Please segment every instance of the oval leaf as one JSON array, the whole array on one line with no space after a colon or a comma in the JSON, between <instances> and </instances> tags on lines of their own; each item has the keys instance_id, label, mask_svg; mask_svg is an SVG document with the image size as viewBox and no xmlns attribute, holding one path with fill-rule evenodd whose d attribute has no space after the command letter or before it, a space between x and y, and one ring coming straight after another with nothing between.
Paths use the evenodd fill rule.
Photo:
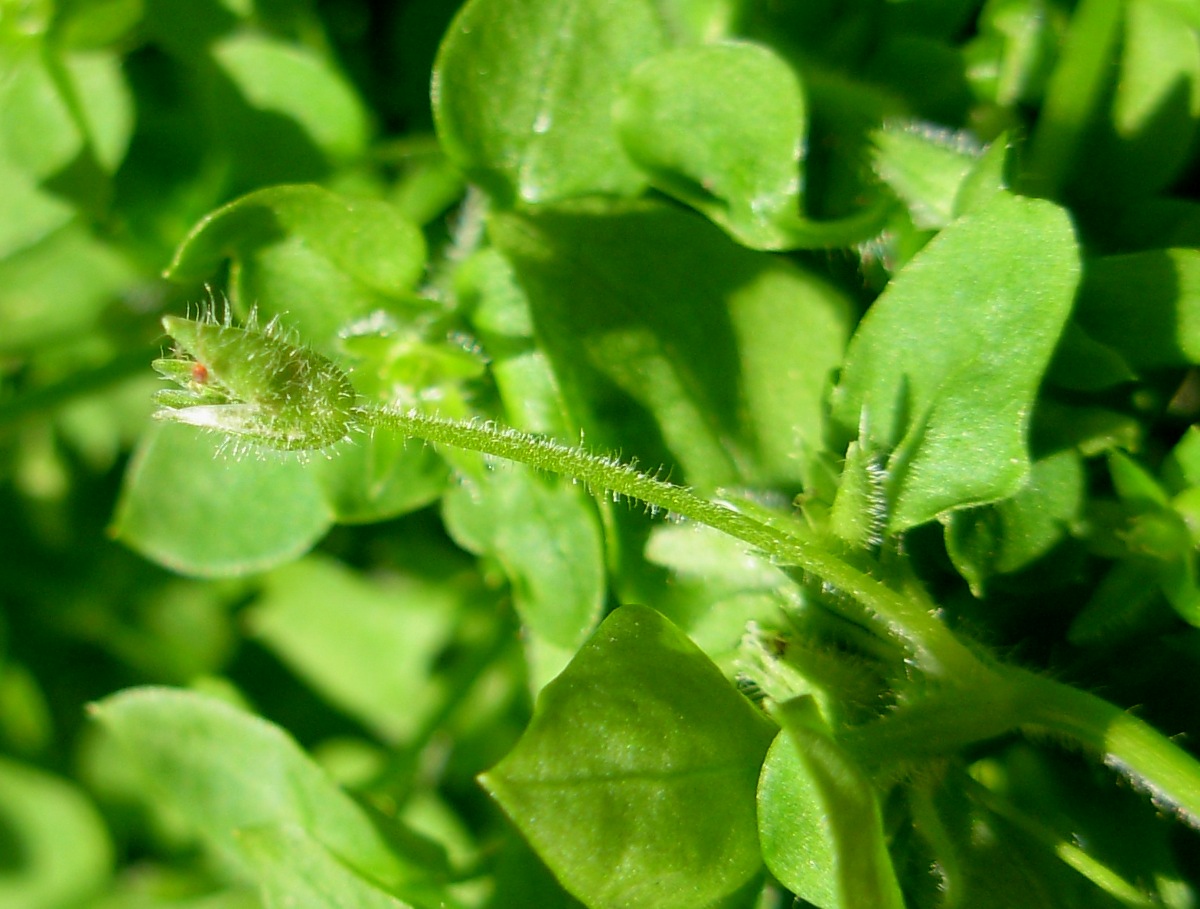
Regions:
<instances>
[{"instance_id":1,"label":"oval leaf","mask_svg":"<svg viewBox=\"0 0 1200 909\"><path fill-rule=\"evenodd\" d=\"M213 274L227 257L235 261L233 291L238 300L255 304L266 316L286 314L287 322L314 345L326 347L345 322L387 299L406 296L423 273L426 249L422 233L392 206L379 200L346 198L314 185L283 185L250 193L204 216L179 246L165 276L178 282L199 282Z\"/></svg>"},{"instance_id":2,"label":"oval leaf","mask_svg":"<svg viewBox=\"0 0 1200 909\"><path fill-rule=\"evenodd\" d=\"M329 528L333 520L310 467L293 455L271 452L239 457L221 453L222 439L181 424L165 424L149 429L127 473L111 531L117 538L154 561L181 573L205 577L231 576L254 573L291 560L306 552Z\"/></svg>"},{"instance_id":3,"label":"oval leaf","mask_svg":"<svg viewBox=\"0 0 1200 909\"><path fill-rule=\"evenodd\" d=\"M434 72L433 101L439 136L446 151L467 174L506 204L516 201L543 202L591 193L635 194L645 181L618 145L610 114L620 83L638 62L661 49L664 40L655 5L643 0L612 0L602 4L565 0L474 0L464 7L443 40Z\"/></svg>"},{"instance_id":4,"label":"oval leaf","mask_svg":"<svg viewBox=\"0 0 1200 909\"><path fill-rule=\"evenodd\" d=\"M589 635L602 611L606 590L603 539L594 505L583 489L514 465L502 465L477 477L463 477L461 484L449 490L443 500L443 517L453 538L470 551L495 557L504 567L513 588L513 600L521 618L531 631L557 646L574 649Z\"/></svg>"},{"instance_id":5,"label":"oval leaf","mask_svg":"<svg viewBox=\"0 0 1200 909\"><path fill-rule=\"evenodd\" d=\"M614 111L622 145L656 187L697 208L748 246L763 247L786 246L776 222L799 211L800 165L804 137L805 109L797 77L784 60L763 46L733 42L667 51L641 64L630 78Z\"/></svg>"},{"instance_id":6,"label":"oval leaf","mask_svg":"<svg viewBox=\"0 0 1200 909\"><path fill-rule=\"evenodd\" d=\"M887 495L887 530L896 533L928 521L945 511L1002 499L1015 493L1029 475L1028 426L1038 387L1068 317L1081 268L1071 222L1064 210L1044 201L997 193L984 205L947 227L896 276L862 321L847 350L841 382L833 396L833 417L851 438L857 430L860 447L881 478Z\"/></svg>"},{"instance_id":7,"label":"oval leaf","mask_svg":"<svg viewBox=\"0 0 1200 909\"><path fill-rule=\"evenodd\" d=\"M780 734L769 750L759 786L759 817L764 860L773 875L793 893L822 909L903 909L904 903L886 846L879 807L870 781L830 737L810 728L791 728Z\"/></svg>"},{"instance_id":8,"label":"oval leaf","mask_svg":"<svg viewBox=\"0 0 1200 909\"><path fill-rule=\"evenodd\" d=\"M187 820L208 842L243 861L259 857L239 840L239 831L284 824L302 831L355 870L391 887L425 877L439 860L427 847L410 857L398 852L399 831L369 812L339 788L282 729L215 698L181 690L147 687L123 691L92 706L92 714L123 748L152 793Z\"/></svg>"},{"instance_id":9,"label":"oval leaf","mask_svg":"<svg viewBox=\"0 0 1200 909\"><path fill-rule=\"evenodd\" d=\"M515 749L481 779L567 890L593 909L623 909L633 906L679 909L710 905L740 889L760 871L760 859L754 812L755 781L774 728L730 684L692 642L658 613L644 607L626 606L613 613L558 678L544 688L530 725Z\"/></svg>"},{"instance_id":10,"label":"oval leaf","mask_svg":"<svg viewBox=\"0 0 1200 909\"><path fill-rule=\"evenodd\" d=\"M112 848L103 820L85 795L68 781L0 756L0 830L4 831L3 860L0 864L0 906L27 909L50 909L89 902L88 898L100 892L111 876Z\"/></svg>"}]
</instances>

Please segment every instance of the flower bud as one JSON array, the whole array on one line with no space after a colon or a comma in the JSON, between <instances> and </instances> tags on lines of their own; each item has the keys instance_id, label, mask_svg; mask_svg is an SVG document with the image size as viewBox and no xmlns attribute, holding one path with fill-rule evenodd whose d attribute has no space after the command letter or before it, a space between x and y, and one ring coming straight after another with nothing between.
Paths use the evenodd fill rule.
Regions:
<instances>
[{"instance_id":1,"label":"flower bud","mask_svg":"<svg viewBox=\"0 0 1200 909\"><path fill-rule=\"evenodd\" d=\"M157 392L154 399L161 407L154 417L218 431L266 447L283 450L320 450L346 438L352 426L355 392L345 372L327 357L282 338L276 319L259 329L253 317L245 327L233 326L228 317L221 323L210 313L198 320L169 316L163 318L164 328L177 344L175 356L154 361L158 373L182 387Z\"/></svg>"}]
</instances>

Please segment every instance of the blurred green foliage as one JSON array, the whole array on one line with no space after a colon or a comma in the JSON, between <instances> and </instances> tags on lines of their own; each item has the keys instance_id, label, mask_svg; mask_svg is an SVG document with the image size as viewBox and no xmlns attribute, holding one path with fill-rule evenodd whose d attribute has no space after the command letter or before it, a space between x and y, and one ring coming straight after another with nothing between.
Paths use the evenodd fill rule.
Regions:
<instances>
[{"instance_id":1,"label":"blurred green foliage","mask_svg":"<svg viewBox=\"0 0 1200 909\"><path fill-rule=\"evenodd\" d=\"M280 322L350 372L359 395L374 405L490 421L606 449L782 523L798 514L834 548L918 599L929 589L948 625L1038 670L1103 694L1171 735L1200 736L1194 689L1200 664L1200 441L1200 223L1195 146L1200 113L1200 11L1181 0L612 0L411 0L0 0L0 909L251 909L255 907L786 906L796 893L820 906L1195 906L1200 855L1196 834L1079 759L1010 736L873 783L803 709L766 719L728 684L769 641L758 693L793 692L798 674L833 725L892 707L877 667L903 661L811 588L704 528L674 524L591 490L379 429L325 455L223 454L221 438L150 421L163 315L213 310ZM656 782L637 798L606 780L612 765ZM863 874L812 872L859 848ZM797 818L836 819L810 838Z\"/></svg>"}]
</instances>

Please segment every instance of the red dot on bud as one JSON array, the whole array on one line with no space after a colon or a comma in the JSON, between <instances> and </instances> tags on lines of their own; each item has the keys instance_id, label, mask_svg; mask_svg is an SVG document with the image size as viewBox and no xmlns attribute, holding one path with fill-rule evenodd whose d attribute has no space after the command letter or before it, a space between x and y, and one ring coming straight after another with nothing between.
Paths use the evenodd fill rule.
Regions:
<instances>
[{"instance_id":1,"label":"red dot on bud","mask_svg":"<svg viewBox=\"0 0 1200 909\"><path fill-rule=\"evenodd\" d=\"M207 367L199 361L193 364L191 373L193 381L199 384L203 384L207 382L209 375Z\"/></svg>"}]
</instances>

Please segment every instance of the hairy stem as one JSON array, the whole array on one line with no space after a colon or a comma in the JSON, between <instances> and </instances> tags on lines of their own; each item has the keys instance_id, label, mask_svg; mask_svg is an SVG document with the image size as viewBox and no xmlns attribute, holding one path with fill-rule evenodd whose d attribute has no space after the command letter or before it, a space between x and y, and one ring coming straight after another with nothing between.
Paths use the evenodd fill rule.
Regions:
<instances>
[{"instance_id":1,"label":"hairy stem","mask_svg":"<svg viewBox=\"0 0 1200 909\"><path fill-rule=\"evenodd\" d=\"M1068 738L1099 754L1104 763L1131 779L1135 786L1147 792L1158 807L1175 812L1192 827L1200 829L1200 762L1154 728L1122 709L1091 693L1018 669L1012 669L1015 683L1019 686L1023 729Z\"/></svg>"},{"instance_id":2,"label":"hairy stem","mask_svg":"<svg viewBox=\"0 0 1200 909\"><path fill-rule=\"evenodd\" d=\"M773 527L726 506L702 498L683 487L654 478L612 458L603 457L547 439L486 423L456 421L412 411L402 412L360 406L355 413L367 425L384 426L430 442L446 444L516 461L644 502L650 506L713 527L764 552L779 565L797 565L837 591L862 603L886 632L906 642L912 651L914 662L933 675L953 675L976 668L980 660L950 630L920 605L853 567L818 544L792 532Z\"/></svg>"}]
</instances>

